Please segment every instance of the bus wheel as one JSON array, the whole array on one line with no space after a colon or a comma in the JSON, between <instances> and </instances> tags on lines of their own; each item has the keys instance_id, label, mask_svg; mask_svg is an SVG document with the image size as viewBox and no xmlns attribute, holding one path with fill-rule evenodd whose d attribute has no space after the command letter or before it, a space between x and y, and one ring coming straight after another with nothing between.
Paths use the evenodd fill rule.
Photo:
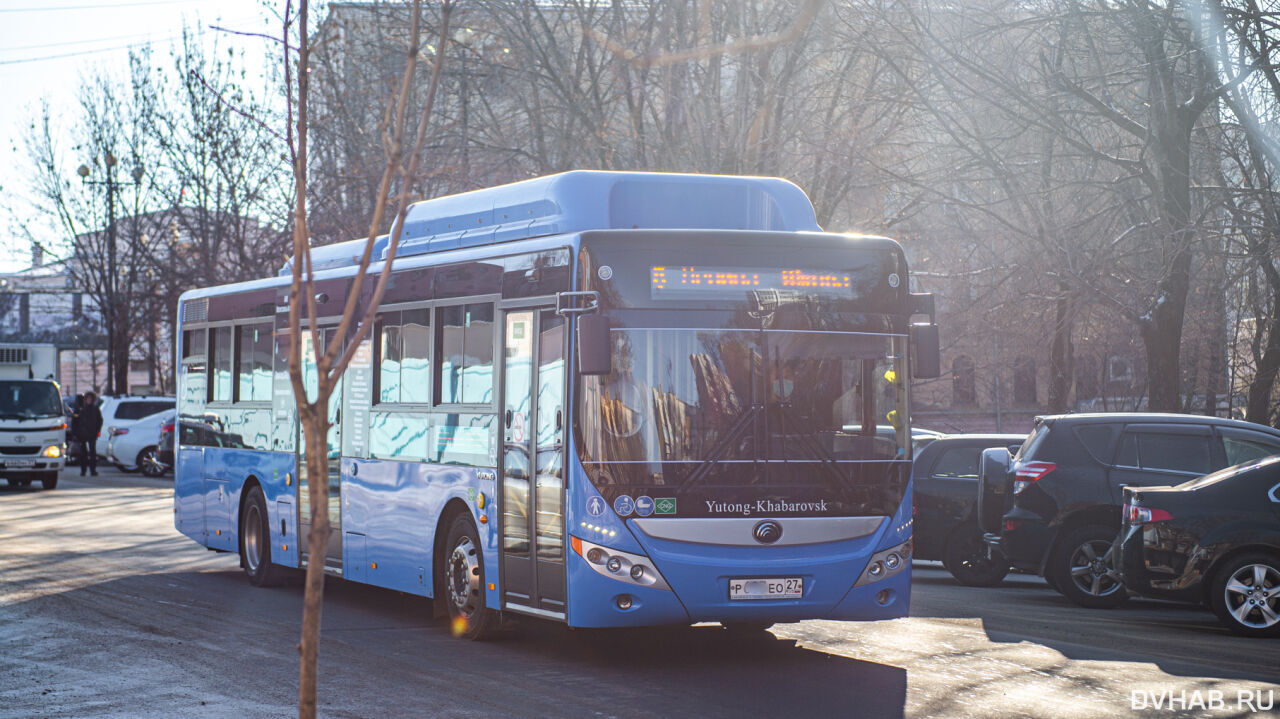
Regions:
<instances>
[{"instance_id":1,"label":"bus wheel","mask_svg":"<svg viewBox=\"0 0 1280 719\"><path fill-rule=\"evenodd\" d=\"M272 563L270 531L265 497L260 487L255 485L249 490L241 515L239 537L239 550L242 566L251 584L255 586L270 586L278 582L282 569Z\"/></svg>"},{"instance_id":2,"label":"bus wheel","mask_svg":"<svg viewBox=\"0 0 1280 719\"><path fill-rule=\"evenodd\" d=\"M484 570L478 533L469 516L461 514L454 518L447 540L445 560L441 569L443 576L441 582L450 616L452 632L455 636L470 640L481 639L486 635L492 622L492 614L486 607L483 584Z\"/></svg>"},{"instance_id":3,"label":"bus wheel","mask_svg":"<svg viewBox=\"0 0 1280 719\"><path fill-rule=\"evenodd\" d=\"M59 476L57 472L46 472L41 478L42 487L46 490L51 490L55 489L58 483Z\"/></svg>"}]
</instances>

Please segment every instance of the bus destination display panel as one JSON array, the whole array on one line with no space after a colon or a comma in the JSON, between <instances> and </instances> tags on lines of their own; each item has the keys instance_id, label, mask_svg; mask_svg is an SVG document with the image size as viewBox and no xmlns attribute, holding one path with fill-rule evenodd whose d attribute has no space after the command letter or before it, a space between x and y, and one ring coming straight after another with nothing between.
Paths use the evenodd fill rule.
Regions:
<instances>
[{"instance_id":1,"label":"bus destination display panel","mask_svg":"<svg viewBox=\"0 0 1280 719\"><path fill-rule=\"evenodd\" d=\"M850 274L828 272L796 268L764 268L685 266L651 266L651 299L681 300L696 299L714 299L741 300L747 290L786 290L801 291L808 294L845 298L854 297Z\"/></svg>"}]
</instances>

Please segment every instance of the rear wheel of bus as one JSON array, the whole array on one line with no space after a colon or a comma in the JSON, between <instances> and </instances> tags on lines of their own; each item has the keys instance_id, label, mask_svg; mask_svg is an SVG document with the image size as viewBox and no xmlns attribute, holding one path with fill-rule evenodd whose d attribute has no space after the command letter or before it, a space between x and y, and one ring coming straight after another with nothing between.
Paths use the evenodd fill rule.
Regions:
<instances>
[{"instance_id":1,"label":"rear wheel of bus","mask_svg":"<svg viewBox=\"0 0 1280 719\"><path fill-rule=\"evenodd\" d=\"M248 491L241 514L239 538L239 547L241 564L251 584L255 586L270 586L278 582L283 570L272 563L269 521L265 498L262 489L255 484Z\"/></svg>"},{"instance_id":2,"label":"rear wheel of bus","mask_svg":"<svg viewBox=\"0 0 1280 719\"><path fill-rule=\"evenodd\" d=\"M439 571L443 573L438 584L442 589L449 613L451 629L455 636L470 640L481 639L487 634L493 622L493 614L486 606L483 583L484 571L478 532L468 514L459 514L453 520L448 536L444 561Z\"/></svg>"}]
</instances>

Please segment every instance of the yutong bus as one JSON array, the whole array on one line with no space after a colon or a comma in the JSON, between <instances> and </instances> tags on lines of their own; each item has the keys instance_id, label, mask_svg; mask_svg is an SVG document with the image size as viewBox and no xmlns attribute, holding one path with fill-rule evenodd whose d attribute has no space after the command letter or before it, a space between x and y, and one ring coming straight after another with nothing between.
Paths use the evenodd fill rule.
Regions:
<instances>
[{"instance_id":1,"label":"yutong bus","mask_svg":"<svg viewBox=\"0 0 1280 719\"><path fill-rule=\"evenodd\" d=\"M236 553L253 584L269 583L285 568L322 560L329 572L356 581L434 598L462 636L478 637L503 613L537 616L577 627L612 627L712 621L743 628L811 618L872 620L906 615L909 602L911 519L908 375L937 376L937 326L909 324L912 314L932 314L932 297L909 293L903 250L890 239L822 233L803 191L780 179L640 173L572 172L414 204L407 217L393 276L374 331L361 345L330 408L329 477L307 478L287 369L287 276L185 293L181 299L180 427L175 494L177 528L210 549ZM360 242L315 251L320 313L340 313ZM329 482L334 536L328 548L307 547L309 481ZM313 383L315 347L303 342L304 363Z\"/></svg>"}]
</instances>

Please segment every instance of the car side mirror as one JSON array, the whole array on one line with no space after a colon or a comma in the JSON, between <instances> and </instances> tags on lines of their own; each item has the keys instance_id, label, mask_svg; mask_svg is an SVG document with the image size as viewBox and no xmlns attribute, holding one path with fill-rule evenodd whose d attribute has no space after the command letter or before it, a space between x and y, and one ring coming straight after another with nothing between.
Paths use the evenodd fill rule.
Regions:
<instances>
[{"instance_id":1,"label":"car side mirror","mask_svg":"<svg viewBox=\"0 0 1280 719\"><path fill-rule=\"evenodd\" d=\"M611 348L610 323L608 318L599 314L584 314L577 317L577 332L576 343L578 367L579 372L584 375L608 375L611 371Z\"/></svg>"},{"instance_id":2,"label":"car side mirror","mask_svg":"<svg viewBox=\"0 0 1280 719\"><path fill-rule=\"evenodd\" d=\"M940 342L937 324L914 324L909 326L909 339L911 347L912 369L912 377L918 379L931 379L941 377Z\"/></svg>"}]
</instances>

